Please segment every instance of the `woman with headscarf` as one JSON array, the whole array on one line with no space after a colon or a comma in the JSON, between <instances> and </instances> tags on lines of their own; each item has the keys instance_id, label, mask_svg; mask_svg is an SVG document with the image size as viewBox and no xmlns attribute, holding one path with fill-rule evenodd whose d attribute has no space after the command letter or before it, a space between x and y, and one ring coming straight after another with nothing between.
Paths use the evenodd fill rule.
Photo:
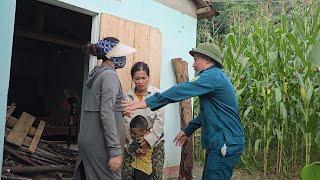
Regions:
<instances>
[{"instance_id":1,"label":"woman with headscarf","mask_svg":"<svg viewBox=\"0 0 320 180\"><path fill-rule=\"evenodd\" d=\"M78 139L79 155L75 171L75 180L101 180L110 179L114 180L121 179L121 172L120 172L123 156L122 148L120 142L119 131L120 121L122 114L122 110L120 103L124 96L121 87L120 81L115 69L121 68L125 66L126 58L125 56L133 53L135 49L121 43L118 39L111 37L107 37L94 44L89 43L84 47L87 53L103 60L102 64L94 68L90 73L85 86L86 90L84 95L83 112Z\"/></svg>"}]
</instances>

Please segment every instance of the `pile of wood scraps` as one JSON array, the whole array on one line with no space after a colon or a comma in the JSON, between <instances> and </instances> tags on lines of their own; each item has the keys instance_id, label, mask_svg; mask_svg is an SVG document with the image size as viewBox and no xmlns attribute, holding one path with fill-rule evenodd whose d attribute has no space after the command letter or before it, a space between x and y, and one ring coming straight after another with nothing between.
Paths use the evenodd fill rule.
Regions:
<instances>
[{"instance_id":1,"label":"pile of wood scraps","mask_svg":"<svg viewBox=\"0 0 320 180\"><path fill-rule=\"evenodd\" d=\"M32 175L47 174L61 180L63 177L72 175L76 163L77 151L69 149L61 145L58 145L52 142L43 140L40 138L45 127L46 122L39 120L37 124L37 128L33 127L36 118L25 112L22 113L19 119L12 116L11 115L15 108L15 104L12 104L7 111L6 124L3 167L2 168L3 176L2 174L1 179L26 179Z\"/></svg>"}]
</instances>

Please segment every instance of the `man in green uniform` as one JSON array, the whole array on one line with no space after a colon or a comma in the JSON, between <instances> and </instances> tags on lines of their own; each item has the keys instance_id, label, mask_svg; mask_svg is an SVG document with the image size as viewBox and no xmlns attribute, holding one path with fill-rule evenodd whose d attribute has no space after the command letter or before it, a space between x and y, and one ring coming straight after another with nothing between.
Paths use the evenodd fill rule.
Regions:
<instances>
[{"instance_id":1,"label":"man in green uniform","mask_svg":"<svg viewBox=\"0 0 320 180\"><path fill-rule=\"evenodd\" d=\"M152 110L158 109L168 104L184 100L195 96L199 96L200 104L200 114L189 123L186 128L176 135L174 142L179 146L185 143L186 139L194 133L196 129L201 128L201 140L202 146L206 151L206 157L204 170L202 178L205 180L223 180L231 178L233 169L238 162L243 151L244 141L244 134L239 115L235 91L234 87L222 69L222 59L220 51L214 44L209 43L199 44L198 48L194 49L189 52L194 58L193 66L198 75L195 79L189 82L180 83L161 93L157 93L143 101L138 102L131 104L124 104L126 111L131 111L138 108L144 108L148 107Z\"/></svg>"}]
</instances>

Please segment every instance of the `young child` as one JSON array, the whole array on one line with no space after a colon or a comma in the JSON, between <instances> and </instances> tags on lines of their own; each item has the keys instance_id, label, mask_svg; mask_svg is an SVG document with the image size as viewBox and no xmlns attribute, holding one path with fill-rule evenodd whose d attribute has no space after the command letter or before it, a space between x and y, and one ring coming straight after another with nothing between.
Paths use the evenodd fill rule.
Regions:
<instances>
[{"instance_id":1,"label":"young child","mask_svg":"<svg viewBox=\"0 0 320 180\"><path fill-rule=\"evenodd\" d=\"M130 125L130 135L133 141L130 145L129 143L128 152L133 154L134 153L133 162L132 161L131 165L134 169L134 173L132 179L135 180L150 180L151 178L150 174L152 173L152 152L153 150L148 146L144 147L140 147L145 153L146 154L138 155L134 154L135 153L140 144L139 143L140 139L145 135L148 133L148 123L145 117L141 116L142 115L137 115L131 120Z\"/></svg>"}]
</instances>

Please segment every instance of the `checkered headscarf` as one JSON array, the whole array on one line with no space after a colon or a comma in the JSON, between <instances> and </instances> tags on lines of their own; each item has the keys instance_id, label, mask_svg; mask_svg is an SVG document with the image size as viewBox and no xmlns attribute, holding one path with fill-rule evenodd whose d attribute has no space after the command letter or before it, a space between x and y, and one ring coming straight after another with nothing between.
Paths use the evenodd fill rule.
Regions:
<instances>
[{"instance_id":1,"label":"checkered headscarf","mask_svg":"<svg viewBox=\"0 0 320 180\"><path fill-rule=\"evenodd\" d=\"M112 57L109 59L106 56L107 53L109 52L118 45L119 41L113 38L105 38L101 40L99 40L96 44L96 45L98 49L97 58L99 59L108 60L112 61L114 65L115 69L122 68L125 66L126 62L126 56L116 57Z\"/></svg>"},{"instance_id":2,"label":"checkered headscarf","mask_svg":"<svg viewBox=\"0 0 320 180\"><path fill-rule=\"evenodd\" d=\"M97 46L99 51L101 54L102 56L102 53L105 58L105 55L115 47L115 46L120 42L114 39L111 39L105 38L97 42L96 46Z\"/></svg>"}]
</instances>

